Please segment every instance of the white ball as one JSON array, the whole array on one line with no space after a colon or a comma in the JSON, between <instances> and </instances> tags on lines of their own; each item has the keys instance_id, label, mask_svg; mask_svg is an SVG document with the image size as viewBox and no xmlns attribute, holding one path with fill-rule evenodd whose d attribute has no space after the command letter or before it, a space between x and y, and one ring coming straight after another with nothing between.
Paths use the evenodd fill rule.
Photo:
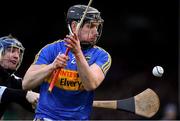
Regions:
<instances>
[{"instance_id":1,"label":"white ball","mask_svg":"<svg viewBox=\"0 0 180 121\"><path fill-rule=\"evenodd\" d=\"M164 69L160 66L155 66L152 71L152 74L157 77L162 77L163 73L164 73Z\"/></svg>"}]
</instances>

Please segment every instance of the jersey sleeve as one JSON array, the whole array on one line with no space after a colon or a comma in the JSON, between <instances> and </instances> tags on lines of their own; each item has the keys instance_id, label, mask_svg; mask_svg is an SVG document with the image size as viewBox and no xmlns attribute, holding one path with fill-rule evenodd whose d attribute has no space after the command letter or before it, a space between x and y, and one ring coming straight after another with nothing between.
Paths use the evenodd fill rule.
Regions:
<instances>
[{"instance_id":1,"label":"jersey sleeve","mask_svg":"<svg viewBox=\"0 0 180 121\"><path fill-rule=\"evenodd\" d=\"M54 45L49 44L47 45L41 49L35 57L34 63L33 64L41 65L42 64L49 64L53 62L53 59L54 55L53 50L56 49L52 46Z\"/></svg>"},{"instance_id":2,"label":"jersey sleeve","mask_svg":"<svg viewBox=\"0 0 180 121\"><path fill-rule=\"evenodd\" d=\"M106 74L108 71L111 65L111 61L112 61L111 57L109 53L105 51L101 51L101 52L98 56L95 63L99 66L105 75L106 75Z\"/></svg>"},{"instance_id":3,"label":"jersey sleeve","mask_svg":"<svg viewBox=\"0 0 180 121\"><path fill-rule=\"evenodd\" d=\"M24 100L26 100L26 95L27 91L24 91L20 89L17 89L9 88L5 86L0 86L0 100L1 98L0 102L4 103L5 102L9 102L7 103L14 102L18 102Z\"/></svg>"},{"instance_id":4,"label":"jersey sleeve","mask_svg":"<svg viewBox=\"0 0 180 121\"><path fill-rule=\"evenodd\" d=\"M10 79L11 83L11 87L15 89L22 89L22 78L19 77L13 74L12 74Z\"/></svg>"},{"instance_id":5,"label":"jersey sleeve","mask_svg":"<svg viewBox=\"0 0 180 121\"><path fill-rule=\"evenodd\" d=\"M8 103L15 102L21 105L26 109L33 112L35 110L33 110L31 105L26 99L26 97L27 91L26 91L19 89L15 89L9 88L5 86L0 86L0 103Z\"/></svg>"}]
</instances>

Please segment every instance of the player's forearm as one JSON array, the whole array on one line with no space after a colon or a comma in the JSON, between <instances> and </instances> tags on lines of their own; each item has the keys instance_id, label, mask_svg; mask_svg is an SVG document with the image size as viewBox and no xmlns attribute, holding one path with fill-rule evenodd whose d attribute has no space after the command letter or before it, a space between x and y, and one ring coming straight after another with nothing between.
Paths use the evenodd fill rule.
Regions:
<instances>
[{"instance_id":1,"label":"player's forearm","mask_svg":"<svg viewBox=\"0 0 180 121\"><path fill-rule=\"evenodd\" d=\"M23 89L27 90L32 89L38 86L43 82L45 78L49 76L53 71L54 70L52 64L48 65L33 65L29 68L24 77L23 80L22 84L23 88Z\"/></svg>"},{"instance_id":2,"label":"player's forearm","mask_svg":"<svg viewBox=\"0 0 180 121\"><path fill-rule=\"evenodd\" d=\"M97 88L99 84L98 85L98 81L95 73L93 72L92 71L83 54L81 53L76 55L75 54L76 60L76 61L78 68L78 72L81 79L83 85L85 89L86 90L88 91L93 90Z\"/></svg>"},{"instance_id":3,"label":"player's forearm","mask_svg":"<svg viewBox=\"0 0 180 121\"><path fill-rule=\"evenodd\" d=\"M3 86L0 86L0 103L5 103L16 102L20 102L22 100L26 100L26 93L28 92L18 89L14 89Z\"/></svg>"},{"instance_id":4,"label":"player's forearm","mask_svg":"<svg viewBox=\"0 0 180 121\"><path fill-rule=\"evenodd\" d=\"M19 89L14 89L3 86L0 86L0 103L10 103L15 102L21 105L26 109L30 111L34 111L32 108L31 104L26 100L26 97L27 91L26 91Z\"/></svg>"}]
</instances>

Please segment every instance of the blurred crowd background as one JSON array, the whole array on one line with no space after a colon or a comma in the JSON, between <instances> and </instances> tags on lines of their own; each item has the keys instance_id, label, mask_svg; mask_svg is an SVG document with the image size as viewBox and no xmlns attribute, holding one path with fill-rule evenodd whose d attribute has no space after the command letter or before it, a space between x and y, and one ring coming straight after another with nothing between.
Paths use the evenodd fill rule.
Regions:
<instances>
[{"instance_id":1,"label":"blurred crowd background","mask_svg":"<svg viewBox=\"0 0 180 121\"><path fill-rule=\"evenodd\" d=\"M119 1L113 0L109 1L99 0L94 0L92 6L96 8L100 11L103 18L105 20L103 30L102 36L98 44L110 53L112 58L112 65L105 80L95 92L95 100L125 99L134 96L148 88L152 89L157 93L160 98L160 108L156 115L150 119L159 119L163 120L170 119L180 119L179 104L179 83L178 79L179 53L178 33L179 5L178 0L173 0L169 1L165 0L139 0L133 1L129 0ZM3 4L8 8L1 10L0 28L0 36L4 36L10 33L21 41L26 49L22 65L16 74L22 77L34 59L35 54L45 45L59 39L63 39L68 32L66 25L65 18L67 10L69 7L75 4L87 4L89 0L63 0L56 3L55 1L45 2L42 4L38 4L35 2L25 1L19 5L14 5L14 2ZM146 119L146 118L123 111L93 108L91 119L113 120ZM33 119L33 114L26 111L16 104L12 104L4 116L4 119ZM152 68L157 65L163 66L165 73L161 78L155 77L152 74Z\"/></svg>"}]
</instances>

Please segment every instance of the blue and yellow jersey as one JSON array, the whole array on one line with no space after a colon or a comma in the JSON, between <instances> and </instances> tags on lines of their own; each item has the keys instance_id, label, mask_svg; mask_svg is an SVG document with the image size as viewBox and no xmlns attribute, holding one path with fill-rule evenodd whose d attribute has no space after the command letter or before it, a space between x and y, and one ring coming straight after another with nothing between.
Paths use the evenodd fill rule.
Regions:
<instances>
[{"instance_id":1,"label":"blue and yellow jersey","mask_svg":"<svg viewBox=\"0 0 180 121\"><path fill-rule=\"evenodd\" d=\"M57 80L53 89L51 93L48 92L49 85L51 81L52 77L52 75L46 78L42 84L40 90L40 97L38 105L36 111L36 118L48 118L56 120L61 120L61 119L65 120L72 119L89 119L92 107L93 99L94 96L93 91L88 91L84 90L84 88L78 74L75 58L71 50L68 54L70 60L67 62L67 66L60 71L58 76L58 80ZM62 40L60 40L53 43L47 45L39 51L38 55L37 53L34 63L35 64L40 65L44 64L47 65L53 62L56 57L59 53L65 53L66 49L65 45L66 43ZM95 47L85 50L83 50L83 53L89 65L91 65L95 63L100 67L105 75L109 69L111 65L111 58L109 54L104 50L97 46L93 46Z\"/></svg>"}]
</instances>

